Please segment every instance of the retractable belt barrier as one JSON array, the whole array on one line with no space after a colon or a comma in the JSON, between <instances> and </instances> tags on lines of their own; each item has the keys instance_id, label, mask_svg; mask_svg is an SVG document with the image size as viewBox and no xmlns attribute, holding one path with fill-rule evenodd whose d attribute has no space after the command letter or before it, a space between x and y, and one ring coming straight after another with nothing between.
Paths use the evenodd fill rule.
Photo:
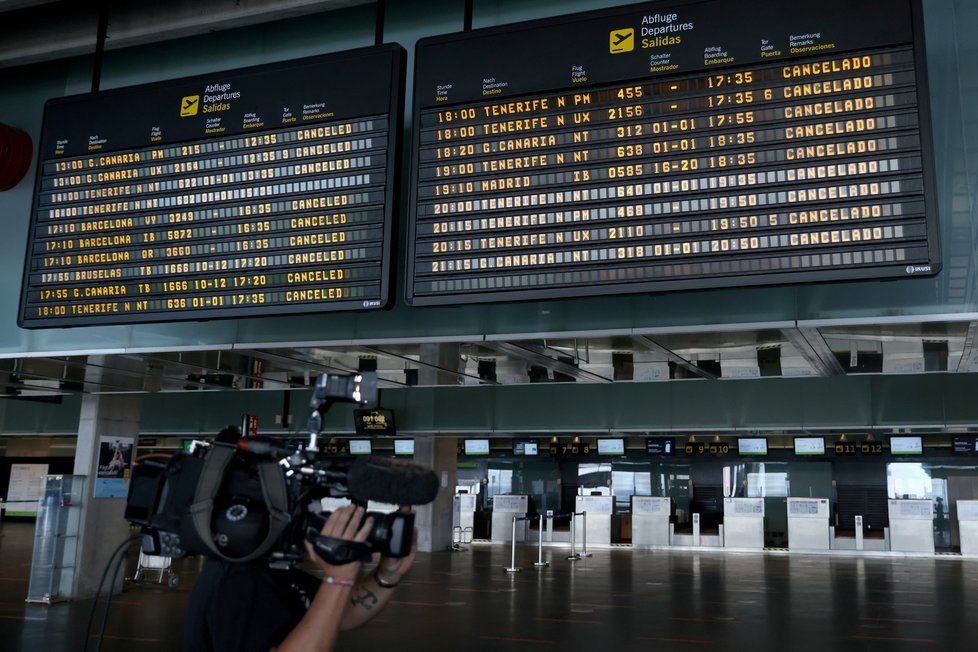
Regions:
<instances>
[{"instance_id":1,"label":"retractable belt barrier","mask_svg":"<svg viewBox=\"0 0 978 652\"><path fill-rule=\"evenodd\" d=\"M587 520L586 511L571 513L571 554L566 559L574 561L591 556L587 551L586 543L587 535ZM582 516L582 552L577 554L576 550L576 516Z\"/></svg>"},{"instance_id":2,"label":"retractable belt barrier","mask_svg":"<svg viewBox=\"0 0 978 652\"><path fill-rule=\"evenodd\" d=\"M591 555L586 550L586 510L578 513L570 512L554 514L523 516L513 516L512 523L511 562L510 566L505 568L505 572L518 572L523 569L516 566L516 545L517 541L516 532L517 523L523 521L539 521L538 532L538 558L533 566L540 567L548 566L550 562L545 562L542 557L543 529L543 520L548 519L553 519L571 517L571 532L572 554L566 558L570 560L577 560ZM576 553L575 530L575 518L579 515L584 517L584 532L582 554Z\"/></svg>"}]
</instances>

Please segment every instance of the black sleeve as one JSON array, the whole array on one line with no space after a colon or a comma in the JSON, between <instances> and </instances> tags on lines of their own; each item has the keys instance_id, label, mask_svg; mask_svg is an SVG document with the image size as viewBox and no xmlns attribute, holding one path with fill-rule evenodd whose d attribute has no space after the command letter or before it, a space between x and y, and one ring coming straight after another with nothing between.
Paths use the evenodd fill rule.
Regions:
<instances>
[{"instance_id":1,"label":"black sleeve","mask_svg":"<svg viewBox=\"0 0 978 652\"><path fill-rule=\"evenodd\" d=\"M237 564L208 559L191 593L185 627L185 650L195 652L266 652L281 642L302 618L305 610L301 601L278 576L278 571L270 571L264 563L250 564Z\"/></svg>"}]
</instances>

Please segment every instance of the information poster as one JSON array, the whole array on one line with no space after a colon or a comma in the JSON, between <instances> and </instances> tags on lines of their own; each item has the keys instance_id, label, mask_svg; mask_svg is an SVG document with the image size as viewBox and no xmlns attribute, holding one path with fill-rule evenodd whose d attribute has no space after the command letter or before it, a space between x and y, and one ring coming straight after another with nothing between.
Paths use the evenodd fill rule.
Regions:
<instances>
[{"instance_id":1,"label":"information poster","mask_svg":"<svg viewBox=\"0 0 978 652\"><path fill-rule=\"evenodd\" d=\"M48 474L49 464L12 464L5 504L6 516L37 516L37 503L41 496L43 478Z\"/></svg>"},{"instance_id":2,"label":"information poster","mask_svg":"<svg viewBox=\"0 0 978 652\"><path fill-rule=\"evenodd\" d=\"M99 456L94 493L95 498L125 498L128 494L128 485L131 472L134 444L134 438L107 437L102 435L99 446Z\"/></svg>"}]
</instances>

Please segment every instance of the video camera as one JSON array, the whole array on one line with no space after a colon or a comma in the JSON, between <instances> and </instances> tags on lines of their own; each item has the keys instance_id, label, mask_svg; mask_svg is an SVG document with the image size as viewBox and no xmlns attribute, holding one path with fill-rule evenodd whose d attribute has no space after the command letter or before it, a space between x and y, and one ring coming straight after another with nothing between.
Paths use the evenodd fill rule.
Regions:
<instances>
[{"instance_id":1,"label":"video camera","mask_svg":"<svg viewBox=\"0 0 978 652\"><path fill-rule=\"evenodd\" d=\"M412 549L414 513L367 513L374 523L366 543L326 538L319 533L329 514L320 511L323 497L346 497L361 505L371 500L403 506L431 503L438 491L438 478L431 469L416 464L375 457L359 458L327 457L318 450L317 440L325 411L336 401L363 404L377 400L377 380L375 371L346 376L323 375L318 378L310 404L312 411L309 421L310 438L307 445L290 447L277 441L240 437L236 427L223 429L213 444L196 447L192 453L177 453L165 461L148 459L133 468L124 518L143 529L142 550L147 554L177 557L196 553L237 563L267 558L272 564L292 565L304 557L303 540L311 541L317 553L329 563L339 564L366 559L376 551L391 557L405 557Z\"/></svg>"}]
</instances>

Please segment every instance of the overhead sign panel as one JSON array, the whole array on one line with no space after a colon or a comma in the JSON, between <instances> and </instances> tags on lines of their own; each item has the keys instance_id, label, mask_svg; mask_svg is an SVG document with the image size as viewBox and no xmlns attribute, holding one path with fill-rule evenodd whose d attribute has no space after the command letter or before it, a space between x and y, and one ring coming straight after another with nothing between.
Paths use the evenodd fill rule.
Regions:
<instances>
[{"instance_id":1,"label":"overhead sign panel","mask_svg":"<svg viewBox=\"0 0 978 652\"><path fill-rule=\"evenodd\" d=\"M869 278L904 278L937 273L940 259L918 0L833 0L804 4L759 0L746 11L742 2L718 0L702 2L655 2L419 40L415 75L413 172L406 299L417 306Z\"/></svg>"},{"instance_id":2,"label":"overhead sign panel","mask_svg":"<svg viewBox=\"0 0 978 652\"><path fill-rule=\"evenodd\" d=\"M385 307L390 297L392 201L403 98L404 51L395 44L54 100L46 103L19 321L25 327L64 326L149 322Z\"/></svg>"}]
</instances>

